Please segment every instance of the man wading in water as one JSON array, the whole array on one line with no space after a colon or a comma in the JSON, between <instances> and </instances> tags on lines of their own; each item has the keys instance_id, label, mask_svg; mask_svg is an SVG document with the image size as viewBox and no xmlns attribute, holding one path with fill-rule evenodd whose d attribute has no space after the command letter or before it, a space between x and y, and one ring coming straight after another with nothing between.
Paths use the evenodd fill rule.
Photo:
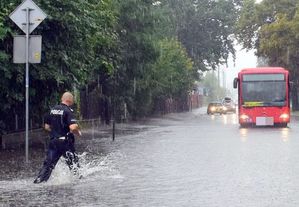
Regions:
<instances>
[{"instance_id":1,"label":"man wading in water","mask_svg":"<svg viewBox=\"0 0 299 207\"><path fill-rule=\"evenodd\" d=\"M73 95L69 92L65 92L62 96L61 100L61 104L54 106L51 110L49 115L46 119L44 128L49 132L50 136L50 142L48 147L47 156L43 164L43 166L34 182L34 183L38 183L45 182L50 178L51 173L61 156L63 156L66 160L66 162L70 169L75 175L79 175L78 168L78 157L75 153L75 149L74 145L75 139L74 135L82 136L78 126L77 121L74 117L73 111L70 107L74 104L74 99Z\"/></svg>"}]
</instances>

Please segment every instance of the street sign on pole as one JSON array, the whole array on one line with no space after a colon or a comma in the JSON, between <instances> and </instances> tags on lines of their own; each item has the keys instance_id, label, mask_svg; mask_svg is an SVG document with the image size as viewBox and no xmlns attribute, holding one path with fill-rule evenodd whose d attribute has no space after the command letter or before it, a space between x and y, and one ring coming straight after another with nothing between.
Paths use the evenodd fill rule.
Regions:
<instances>
[{"instance_id":1,"label":"street sign on pole","mask_svg":"<svg viewBox=\"0 0 299 207\"><path fill-rule=\"evenodd\" d=\"M24 0L9 16L12 20L26 35L27 31L26 24L25 25L26 15L26 9L29 8L30 12L30 19L29 30L29 34L47 17L47 15L31 0Z\"/></svg>"},{"instance_id":2,"label":"street sign on pole","mask_svg":"<svg viewBox=\"0 0 299 207\"><path fill-rule=\"evenodd\" d=\"M25 66L26 72L25 86L26 92L25 98L26 100L26 108L25 112L26 116L26 126L25 141L26 161L28 164L29 148L29 135L28 137L29 131L29 55L29 43L29 34L46 18L46 14L31 0L24 0L9 16L26 35L25 38L25 58L26 68Z\"/></svg>"},{"instance_id":3,"label":"street sign on pole","mask_svg":"<svg viewBox=\"0 0 299 207\"><path fill-rule=\"evenodd\" d=\"M24 35L15 35L14 37L13 50L13 62L16 63L26 63L26 36ZM30 35L29 38L29 63L40 63L41 61L41 50L42 36L40 35Z\"/></svg>"}]
</instances>

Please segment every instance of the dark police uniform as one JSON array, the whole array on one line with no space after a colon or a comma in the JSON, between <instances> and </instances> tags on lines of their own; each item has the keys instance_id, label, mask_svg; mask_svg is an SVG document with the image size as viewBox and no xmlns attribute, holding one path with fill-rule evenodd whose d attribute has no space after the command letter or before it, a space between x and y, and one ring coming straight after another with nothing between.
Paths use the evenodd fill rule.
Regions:
<instances>
[{"instance_id":1,"label":"dark police uniform","mask_svg":"<svg viewBox=\"0 0 299 207\"><path fill-rule=\"evenodd\" d=\"M47 156L43 164L43 166L34 182L34 183L38 183L47 181L50 177L51 173L61 156L63 156L66 160L66 162L69 167L75 174L78 173L78 157L75 153L74 140L75 142L74 135L70 131L69 126L72 124L76 124L77 122L73 114L73 110L65 104L61 103L62 104L57 105L51 109L50 114L46 117L45 124L49 124L51 129L50 134L50 140L48 148Z\"/></svg>"}]
</instances>

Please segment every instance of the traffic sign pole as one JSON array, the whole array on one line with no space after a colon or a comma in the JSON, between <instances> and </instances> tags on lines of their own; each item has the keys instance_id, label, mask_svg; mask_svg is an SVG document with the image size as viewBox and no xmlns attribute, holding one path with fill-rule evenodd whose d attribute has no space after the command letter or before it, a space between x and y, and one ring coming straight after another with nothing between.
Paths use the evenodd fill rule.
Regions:
<instances>
[{"instance_id":1,"label":"traffic sign pole","mask_svg":"<svg viewBox=\"0 0 299 207\"><path fill-rule=\"evenodd\" d=\"M26 119L25 146L26 162L28 162L29 152L29 135L28 137L29 131L29 36L32 31L45 19L47 15L31 0L24 0L10 15L10 17L19 27L26 35L25 39L25 52L26 74L25 86L26 94L25 96L26 100ZM24 24L24 20L25 18L26 22ZM32 22L29 21L32 20ZM24 14L25 11L25 16Z\"/></svg>"},{"instance_id":2,"label":"traffic sign pole","mask_svg":"<svg viewBox=\"0 0 299 207\"><path fill-rule=\"evenodd\" d=\"M29 158L28 160L29 154L29 26L30 22L29 17L30 10L27 6L26 11L26 44L25 48L26 58L26 81L25 85L26 93L26 129L26 142L25 146L26 150L26 161L28 164Z\"/></svg>"}]
</instances>

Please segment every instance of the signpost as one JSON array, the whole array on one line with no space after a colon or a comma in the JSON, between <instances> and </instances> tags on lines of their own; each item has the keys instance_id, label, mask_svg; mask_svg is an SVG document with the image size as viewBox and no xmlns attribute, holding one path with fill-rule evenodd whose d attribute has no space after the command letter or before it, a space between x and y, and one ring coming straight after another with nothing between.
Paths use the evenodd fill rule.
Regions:
<instances>
[{"instance_id":1,"label":"signpost","mask_svg":"<svg viewBox=\"0 0 299 207\"><path fill-rule=\"evenodd\" d=\"M29 57L30 57L29 53L30 45L35 44L29 41L30 36L28 35L45 19L47 15L31 0L24 0L9 16L12 21L14 21L17 26L26 34L24 43L25 43L25 61L21 60L17 61L18 57L17 51L23 47L24 49L24 44L18 44L14 45L14 63L26 63L26 80L25 84L26 94L26 132L25 138L26 146L25 145L26 151L26 162L28 162L29 146L29 140L28 135L29 129ZM38 56L38 50L35 55L35 57L40 57L40 50ZM35 62L36 61L30 61L32 63L39 63L39 61ZM15 44L18 40L14 39ZM40 40L36 40L41 42L41 37Z\"/></svg>"},{"instance_id":2,"label":"signpost","mask_svg":"<svg viewBox=\"0 0 299 207\"><path fill-rule=\"evenodd\" d=\"M26 47L25 49L26 41L26 36L24 35L16 35L14 36L13 49L13 62L16 63L26 63ZM41 48L42 36L40 35L30 35L29 38L29 46L28 51L29 49L29 55L28 59L29 63L40 63L41 61Z\"/></svg>"}]
</instances>

